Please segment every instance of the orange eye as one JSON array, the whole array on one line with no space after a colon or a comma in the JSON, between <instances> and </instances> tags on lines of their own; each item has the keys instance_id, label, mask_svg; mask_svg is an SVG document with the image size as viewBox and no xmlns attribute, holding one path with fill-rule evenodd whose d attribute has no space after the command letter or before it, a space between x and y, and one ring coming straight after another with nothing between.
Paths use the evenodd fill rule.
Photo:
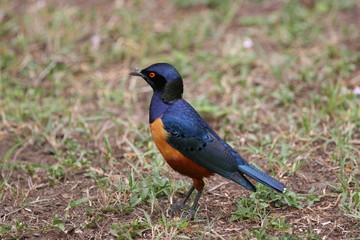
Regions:
<instances>
[{"instance_id":1,"label":"orange eye","mask_svg":"<svg viewBox=\"0 0 360 240\"><path fill-rule=\"evenodd\" d=\"M152 78L153 78L157 75L153 72L152 72L148 75Z\"/></svg>"}]
</instances>

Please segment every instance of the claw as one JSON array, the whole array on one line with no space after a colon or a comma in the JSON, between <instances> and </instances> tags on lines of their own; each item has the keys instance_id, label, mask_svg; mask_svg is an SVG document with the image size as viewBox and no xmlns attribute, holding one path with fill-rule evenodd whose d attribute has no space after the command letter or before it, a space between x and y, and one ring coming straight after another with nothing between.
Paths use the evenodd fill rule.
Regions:
<instances>
[{"instance_id":1,"label":"claw","mask_svg":"<svg viewBox=\"0 0 360 240\"><path fill-rule=\"evenodd\" d=\"M186 205L182 202L177 202L179 203L175 203L171 205L171 211L176 212L174 211L185 210L190 210L190 207Z\"/></svg>"},{"instance_id":2,"label":"claw","mask_svg":"<svg viewBox=\"0 0 360 240\"><path fill-rule=\"evenodd\" d=\"M169 211L169 216L170 214L171 218L174 218L175 213L176 213L180 212L180 216L182 219L190 221L190 220L194 219L194 218L196 211L195 209L184 204L182 203L184 202L179 202L171 205L171 207Z\"/></svg>"},{"instance_id":3,"label":"claw","mask_svg":"<svg viewBox=\"0 0 360 240\"><path fill-rule=\"evenodd\" d=\"M191 220L193 220L196 213L198 202L199 199L201 195L202 191L199 191L196 196L192 206L190 207L185 204L196 187L192 186L186 195L184 199L180 202L172 204L170 210L169 209L169 214L173 219L175 212L182 211L181 215L182 219ZM184 217L184 211L188 213L187 214L186 213Z\"/></svg>"}]
</instances>

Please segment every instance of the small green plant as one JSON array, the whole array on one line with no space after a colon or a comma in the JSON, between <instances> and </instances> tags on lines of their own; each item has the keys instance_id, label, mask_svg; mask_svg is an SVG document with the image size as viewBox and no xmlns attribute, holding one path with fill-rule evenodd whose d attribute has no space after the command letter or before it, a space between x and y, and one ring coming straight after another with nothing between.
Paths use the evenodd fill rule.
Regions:
<instances>
[{"instance_id":1,"label":"small green plant","mask_svg":"<svg viewBox=\"0 0 360 240\"><path fill-rule=\"evenodd\" d=\"M248 219L257 220L264 217L265 216L269 213L269 204L265 202L261 201L256 201L252 199L247 199L243 198L237 201L237 209L232 215L230 219L230 221L235 221L241 219Z\"/></svg>"},{"instance_id":2,"label":"small green plant","mask_svg":"<svg viewBox=\"0 0 360 240\"><path fill-rule=\"evenodd\" d=\"M53 215L52 224L51 226L54 228L60 229L61 231L65 232L65 227L64 220L60 217L57 215L55 215L54 217Z\"/></svg>"},{"instance_id":3,"label":"small green plant","mask_svg":"<svg viewBox=\"0 0 360 240\"><path fill-rule=\"evenodd\" d=\"M15 239L20 238L21 238L26 230L32 230L30 229L26 229L28 228L26 224L26 223L23 222L18 220L19 219L14 219L12 225L2 224L0 224L0 236L3 237L10 237Z\"/></svg>"},{"instance_id":4,"label":"small green plant","mask_svg":"<svg viewBox=\"0 0 360 240\"><path fill-rule=\"evenodd\" d=\"M108 137L105 137L104 139L105 149L106 147L106 152L103 156L104 160L109 164L111 162L116 161L116 159L112 156L114 155L112 151L111 147L109 143Z\"/></svg>"},{"instance_id":5,"label":"small green plant","mask_svg":"<svg viewBox=\"0 0 360 240\"><path fill-rule=\"evenodd\" d=\"M290 229L290 224L287 222L285 217L281 217L277 218L272 218L269 220L270 226L273 230L278 231L288 231L286 230Z\"/></svg>"},{"instance_id":6,"label":"small green plant","mask_svg":"<svg viewBox=\"0 0 360 240\"><path fill-rule=\"evenodd\" d=\"M52 181L63 179L65 176L65 170L63 166L61 165L55 165L48 168L48 175L49 179L54 180Z\"/></svg>"},{"instance_id":7,"label":"small green plant","mask_svg":"<svg viewBox=\"0 0 360 240\"><path fill-rule=\"evenodd\" d=\"M263 227L259 229L252 229L252 233L247 235L249 235L249 239L255 238L258 240L301 240L305 239L314 240L321 240L322 238L318 236L309 229L308 228L306 233L297 234L299 235L295 236L293 235L295 234L285 233L281 233L281 235L277 236L273 236L272 234L268 233L266 227Z\"/></svg>"},{"instance_id":8,"label":"small green plant","mask_svg":"<svg viewBox=\"0 0 360 240\"><path fill-rule=\"evenodd\" d=\"M85 149L82 149L82 147L78 142L76 139L72 139L68 138L64 142L65 151L57 152L56 156L58 157L64 167L69 167L77 169L80 168L88 168L90 164L89 159L89 158L94 157L97 153L97 151L93 151Z\"/></svg>"},{"instance_id":9,"label":"small green plant","mask_svg":"<svg viewBox=\"0 0 360 240\"><path fill-rule=\"evenodd\" d=\"M16 230L16 231L18 234L23 232L26 228L26 224L23 222L16 219L15 222L15 226L14 226Z\"/></svg>"},{"instance_id":10,"label":"small green plant","mask_svg":"<svg viewBox=\"0 0 360 240\"><path fill-rule=\"evenodd\" d=\"M65 210L65 215L64 215L66 219L69 217L69 212L71 208L78 207L83 205L83 203L90 201L95 198L93 197L85 197L87 198L83 198L70 202Z\"/></svg>"},{"instance_id":11,"label":"small green plant","mask_svg":"<svg viewBox=\"0 0 360 240\"><path fill-rule=\"evenodd\" d=\"M141 236L142 232L146 231L148 229L149 225L148 223L140 220L132 220L132 221L119 224L114 224L112 225L110 230L110 234L117 238L118 240L129 239L133 239L137 236Z\"/></svg>"},{"instance_id":12,"label":"small green plant","mask_svg":"<svg viewBox=\"0 0 360 240\"><path fill-rule=\"evenodd\" d=\"M315 202L320 201L321 197L314 195L314 189L311 189L308 195L302 194L297 194L287 189L284 194L280 194L262 185L257 185L257 191L251 194L249 199L245 198L240 199L237 204L237 210L232 214L231 221L234 221L240 219L247 218L255 220L259 220L263 218L269 214L272 207L278 208L285 207L292 207L301 209L306 206L312 206Z\"/></svg>"},{"instance_id":13,"label":"small green plant","mask_svg":"<svg viewBox=\"0 0 360 240\"><path fill-rule=\"evenodd\" d=\"M16 234L12 232L13 227L12 225L0 224L0 236L5 237L9 237L16 238Z\"/></svg>"},{"instance_id":14,"label":"small green plant","mask_svg":"<svg viewBox=\"0 0 360 240\"><path fill-rule=\"evenodd\" d=\"M244 149L255 154L259 154L264 156L265 159L268 159L269 163L270 163L272 168L274 168L274 164L277 164L283 167L288 168L286 164L292 157L301 152L301 150L293 150L291 146L286 142L284 141L279 141L281 142L272 143L268 143L270 142L265 143L261 146L256 146L250 145L249 147L245 147ZM269 150L268 147L272 147Z\"/></svg>"},{"instance_id":15,"label":"small green plant","mask_svg":"<svg viewBox=\"0 0 360 240\"><path fill-rule=\"evenodd\" d=\"M7 165L8 165L7 163L11 154L19 147L24 143L20 142L14 145L7 151L3 157L1 162L0 163L0 171Z\"/></svg>"}]
</instances>

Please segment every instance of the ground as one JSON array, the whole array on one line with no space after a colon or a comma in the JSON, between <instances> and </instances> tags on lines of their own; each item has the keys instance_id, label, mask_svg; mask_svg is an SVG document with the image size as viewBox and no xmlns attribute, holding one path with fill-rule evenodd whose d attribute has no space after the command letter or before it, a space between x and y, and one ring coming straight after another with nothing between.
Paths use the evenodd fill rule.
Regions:
<instances>
[{"instance_id":1,"label":"ground","mask_svg":"<svg viewBox=\"0 0 360 240\"><path fill-rule=\"evenodd\" d=\"M360 85L360 47L359 42L360 6L358 1L298 0L250 1L175 0L171 1L59 1L1 1L0 6L0 155L0 239L359 239L360 233L360 96L356 90ZM151 88L141 79L129 77L129 72L136 68L144 68L155 62L168 62L174 65L183 76L185 87L184 96L219 134L246 159L285 184L289 190L284 194L278 194L257 183L257 193L249 192L238 185L219 176L207 179L205 192L200 200L200 207L194 220L169 215L170 205L180 200L190 186L191 180L176 173L167 166L152 141L147 123Z\"/></svg>"}]
</instances>

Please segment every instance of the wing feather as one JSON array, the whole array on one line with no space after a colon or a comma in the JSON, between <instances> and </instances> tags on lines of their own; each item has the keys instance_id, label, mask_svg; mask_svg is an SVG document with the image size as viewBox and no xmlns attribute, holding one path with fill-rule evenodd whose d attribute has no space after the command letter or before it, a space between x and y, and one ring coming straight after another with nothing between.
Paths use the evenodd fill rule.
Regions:
<instances>
[{"instance_id":1,"label":"wing feather","mask_svg":"<svg viewBox=\"0 0 360 240\"><path fill-rule=\"evenodd\" d=\"M164 125L164 129L169 133L167 141L173 147L179 151L188 158L211 171L238 183L250 190L255 191L255 187L238 171L238 164L247 164L229 145L220 138L217 135L201 118L191 107L190 111L180 111L184 114L179 115L177 111L168 111L163 114L162 121Z\"/></svg>"}]
</instances>

